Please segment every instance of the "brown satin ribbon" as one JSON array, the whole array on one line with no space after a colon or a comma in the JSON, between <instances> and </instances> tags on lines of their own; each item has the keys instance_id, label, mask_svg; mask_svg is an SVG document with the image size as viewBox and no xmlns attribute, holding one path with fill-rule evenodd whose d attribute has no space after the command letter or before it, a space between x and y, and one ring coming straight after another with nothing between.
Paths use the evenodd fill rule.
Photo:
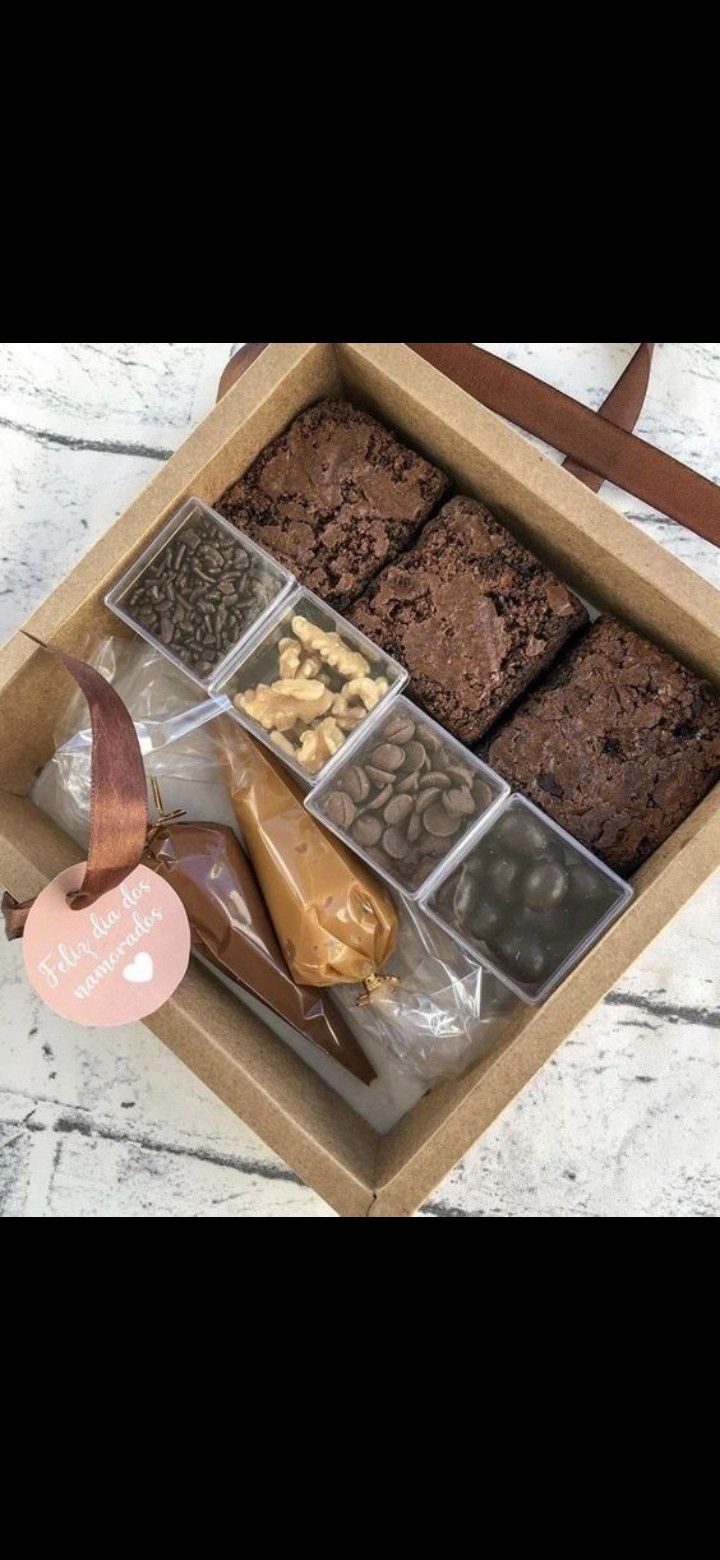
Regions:
<instances>
[{"instance_id":1,"label":"brown satin ribbon","mask_svg":"<svg viewBox=\"0 0 720 1560\"><path fill-rule=\"evenodd\" d=\"M643 406L648 387L654 344L642 343L599 409L600 415L629 432L633 430ZM604 477L588 470L567 457L563 463L564 467L579 480L596 492L603 486Z\"/></svg>"},{"instance_id":2,"label":"brown satin ribbon","mask_svg":"<svg viewBox=\"0 0 720 1560\"><path fill-rule=\"evenodd\" d=\"M410 348L487 407L567 454L565 468L596 492L606 479L720 547L720 488L632 433L646 394L654 345L643 342L597 413L521 369L470 343L411 344ZM267 344L245 344L231 359L221 378L218 399L227 392Z\"/></svg>"},{"instance_id":3,"label":"brown satin ribbon","mask_svg":"<svg viewBox=\"0 0 720 1560\"><path fill-rule=\"evenodd\" d=\"M261 354L266 348L268 344L262 343L248 343L239 348L230 359L220 378L217 396L218 401L227 393L241 376Z\"/></svg>"},{"instance_id":4,"label":"brown satin ribbon","mask_svg":"<svg viewBox=\"0 0 720 1560\"><path fill-rule=\"evenodd\" d=\"M568 454L571 462L603 480L608 480L720 547L720 488L627 430L625 419L616 415L611 421L604 411L595 412L523 370L469 343L407 344L432 365L495 412ZM636 353L637 366L630 365L630 385L623 375L614 391L625 411L631 407L639 384L642 361ZM639 350L649 351L649 343Z\"/></svg>"},{"instance_id":5,"label":"brown satin ribbon","mask_svg":"<svg viewBox=\"0 0 720 1560\"><path fill-rule=\"evenodd\" d=\"M118 694L94 668L70 654L27 634L28 638L57 659L75 679L88 703L92 734L90 818L88 857L83 882L67 899L72 909L84 908L119 884L140 863L148 826L146 780L141 752L132 719ZM13 939L22 936L26 919L34 900L18 903L10 894L4 894L1 906L8 938Z\"/></svg>"}]
</instances>

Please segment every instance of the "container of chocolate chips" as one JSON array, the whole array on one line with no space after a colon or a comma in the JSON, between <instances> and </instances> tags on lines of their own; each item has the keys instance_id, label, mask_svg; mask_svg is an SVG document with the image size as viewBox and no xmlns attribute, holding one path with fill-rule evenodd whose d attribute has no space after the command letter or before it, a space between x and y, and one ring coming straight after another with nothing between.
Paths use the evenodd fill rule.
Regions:
<instances>
[{"instance_id":1,"label":"container of chocolate chips","mask_svg":"<svg viewBox=\"0 0 720 1560\"><path fill-rule=\"evenodd\" d=\"M422 907L472 955L502 979L525 1003L542 1003L631 900L633 889L525 798L513 794L477 834L460 860L455 860L422 897Z\"/></svg>"},{"instance_id":2,"label":"container of chocolate chips","mask_svg":"<svg viewBox=\"0 0 720 1560\"><path fill-rule=\"evenodd\" d=\"M251 540L198 499L191 498L177 511L151 544L107 594L104 601L112 611L204 689L216 682L272 609L296 587L294 577Z\"/></svg>"},{"instance_id":3,"label":"container of chocolate chips","mask_svg":"<svg viewBox=\"0 0 720 1560\"><path fill-rule=\"evenodd\" d=\"M413 900L419 897L462 848L469 835L508 794L508 784L407 699L401 696L361 743L354 745L346 763L336 764L330 774L310 792L305 805L393 885Z\"/></svg>"}]
</instances>

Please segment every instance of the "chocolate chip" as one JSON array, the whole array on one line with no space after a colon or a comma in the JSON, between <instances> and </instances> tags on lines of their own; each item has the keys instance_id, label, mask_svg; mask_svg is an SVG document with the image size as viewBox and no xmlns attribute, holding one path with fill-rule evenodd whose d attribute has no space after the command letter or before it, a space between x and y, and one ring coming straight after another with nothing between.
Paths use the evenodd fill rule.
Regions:
<instances>
[{"instance_id":1,"label":"chocolate chip","mask_svg":"<svg viewBox=\"0 0 720 1560\"><path fill-rule=\"evenodd\" d=\"M383 727L382 734L384 741L404 745L412 739L415 733L415 722L403 712L399 711L388 717Z\"/></svg>"},{"instance_id":2,"label":"chocolate chip","mask_svg":"<svg viewBox=\"0 0 720 1560\"><path fill-rule=\"evenodd\" d=\"M413 802L411 797L406 795L396 795L385 807L383 817L388 825L398 825L403 823L409 818L413 811Z\"/></svg>"},{"instance_id":3,"label":"chocolate chip","mask_svg":"<svg viewBox=\"0 0 720 1560\"><path fill-rule=\"evenodd\" d=\"M370 783L366 771L357 765L351 765L343 774L343 781L344 787L354 803L359 804L370 794Z\"/></svg>"},{"instance_id":4,"label":"chocolate chip","mask_svg":"<svg viewBox=\"0 0 720 1560\"><path fill-rule=\"evenodd\" d=\"M435 754L441 751L443 744L439 736L429 728L424 727L422 732L423 742L428 753Z\"/></svg>"},{"instance_id":5,"label":"chocolate chip","mask_svg":"<svg viewBox=\"0 0 720 1560\"><path fill-rule=\"evenodd\" d=\"M398 782L397 791L402 794L412 794L416 792L418 788L418 773L415 771Z\"/></svg>"},{"instance_id":6,"label":"chocolate chip","mask_svg":"<svg viewBox=\"0 0 720 1560\"><path fill-rule=\"evenodd\" d=\"M409 822L407 830L407 838L410 843L415 843L423 833L423 826L421 817L414 813Z\"/></svg>"},{"instance_id":7,"label":"chocolate chip","mask_svg":"<svg viewBox=\"0 0 720 1560\"><path fill-rule=\"evenodd\" d=\"M487 809L490 805L493 799L493 794L492 789L488 782L481 778L476 778L473 782L472 791L477 812L479 813Z\"/></svg>"},{"instance_id":8,"label":"chocolate chip","mask_svg":"<svg viewBox=\"0 0 720 1560\"><path fill-rule=\"evenodd\" d=\"M445 791L442 796L442 804L451 815L457 818L471 816L475 811L475 804L470 791L467 786L463 786Z\"/></svg>"},{"instance_id":9,"label":"chocolate chip","mask_svg":"<svg viewBox=\"0 0 720 1560\"><path fill-rule=\"evenodd\" d=\"M451 816L442 805L434 802L430 807L426 808L423 815L423 824L428 833L434 837L445 838L455 835L460 825L460 818Z\"/></svg>"},{"instance_id":10,"label":"chocolate chip","mask_svg":"<svg viewBox=\"0 0 720 1560\"><path fill-rule=\"evenodd\" d=\"M376 767L376 766L368 764L365 768L365 773L374 784L380 786L385 786L393 783L394 779L393 773Z\"/></svg>"},{"instance_id":11,"label":"chocolate chip","mask_svg":"<svg viewBox=\"0 0 720 1560\"><path fill-rule=\"evenodd\" d=\"M401 830L395 827L387 828L382 837L383 849L392 860L402 860L408 855L408 840Z\"/></svg>"},{"instance_id":12,"label":"chocolate chip","mask_svg":"<svg viewBox=\"0 0 720 1560\"><path fill-rule=\"evenodd\" d=\"M429 787L440 788L450 788L452 783L450 778L444 773L435 769L427 773L420 779L419 783L420 789L425 789Z\"/></svg>"},{"instance_id":13,"label":"chocolate chip","mask_svg":"<svg viewBox=\"0 0 720 1560\"><path fill-rule=\"evenodd\" d=\"M471 784L473 777L473 771L467 766L454 760L446 765L446 773L462 787L466 787Z\"/></svg>"},{"instance_id":14,"label":"chocolate chip","mask_svg":"<svg viewBox=\"0 0 720 1560\"><path fill-rule=\"evenodd\" d=\"M373 764L379 769L393 773L403 765L405 755L402 748L392 743L383 743L374 749L371 756Z\"/></svg>"},{"instance_id":15,"label":"chocolate chip","mask_svg":"<svg viewBox=\"0 0 720 1560\"><path fill-rule=\"evenodd\" d=\"M383 827L379 818L365 814L356 820L352 828L352 835L362 847L368 848L377 844L383 832Z\"/></svg>"},{"instance_id":16,"label":"chocolate chip","mask_svg":"<svg viewBox=\"0 0 720 1560\"><path fill-rule=\"evenodd\" d=\"M339 790L333 792L327 797L325 805L325 814L330 821L336 825L346 829L351 826L356 816L356 807L348 792Z\"/></svg>"},{"instance_id":17,"label":"chocolate chip","mask_svg":"<svg viewBox=\"0 0 720 1560\"><path fill-rule=\"evenodd\" d=\"M377 810L382 809L391 798L393 794L393 786L388 784L377 795L374 799L367 804L366 810Z\"/></svg>"},{"instance_id":18,"label":"chocolate chip","mask_svg":"<svg viewBox=\"0 0 720 1560\"><path fill-rule=\"evenodd\" d=\"M440 858L447 854L449 847L449 841L447 836L433 836L424 831L422 840L419 842L418 849L421 855L436 858Z\"/></svg>"},{"instance_id":19,"label":"chocolate chip","mask_svg":"<svg viewBox=\"0 0 720 1560\"><path fill-rule=\"evenodd\" d=\"M407 771L416 771L426 766L429 762L425 748L420 741L410 741L407 745L404 756L404 769Z\"/></svg>"},{"instance_id":20,"label":"chocolate chip","mask_svg":"<svg viewBox=\"0 0 720 1560\"><path fill-rule=\"evenodd\" d=\"M442 794L438 786L427 790L422 790L418 795L415 804L415 811L418 817L422 817L424 811L436 801Z\"/></svg>"}]
</instances>

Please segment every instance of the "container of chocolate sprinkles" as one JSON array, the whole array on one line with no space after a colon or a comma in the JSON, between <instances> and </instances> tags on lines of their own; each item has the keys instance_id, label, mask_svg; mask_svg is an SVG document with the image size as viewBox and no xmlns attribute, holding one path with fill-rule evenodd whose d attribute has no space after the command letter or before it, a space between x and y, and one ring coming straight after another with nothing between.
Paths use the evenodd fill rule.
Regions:
<instances>
[{"instance_id":1,"label":"container of chocolate sprinkles","mask_svg":"<svg viewBox=\"0 0 720 1560\"><path fill-rule=\"evenodd\" d=\"M293 576L250 539L199 499L189 498L171 518L148 547L106 595L105 602L112 612L159 650L197 684L206 689L215 684L273 609L297 587Z\"/></svg>"},{"instance_id":2,"label":"container of chocolate sprinkles","mask_svg":"<svg viewBox=\"0 0 720 1560\"><path fill-rule=\"evenodd\" d=\"M355 741L344 762L335 761L331 772L314 787L305 801L309 810L387 880L411 899L417 899L450 861L455 860L469 835L490 815L510 792L505 781L407 698L397 697L385 717L377 720L363 740Z\"/></svg>"},{"instance_id":3,"label":"container of chocolate sprinkles","mask_svg":"<svg viewBox=\"0 0 720 1560\"><path fill-rule=\"evenodd\" d=\"M633 896L633 888L525 798L517 794L510 796L469 841L461 856L449 863L421 897L421 907L479 963L505 982L524 1002L535 1005L544 1001L626 907Z\"/></svg>"}]
</instances>

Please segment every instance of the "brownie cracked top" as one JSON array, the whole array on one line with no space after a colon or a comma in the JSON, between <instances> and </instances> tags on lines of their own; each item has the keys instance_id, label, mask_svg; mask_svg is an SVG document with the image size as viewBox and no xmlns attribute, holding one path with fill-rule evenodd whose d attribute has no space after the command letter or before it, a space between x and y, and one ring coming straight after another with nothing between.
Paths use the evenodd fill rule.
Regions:
<instances>
[{"instance_id":1,"label":"brownie cracked top","mask_svg":"<svg viewBox=\"0 0 720 1560\"><path fill-rule=\"evenodd\" d=\"M720 775L720 697L712 686L661 649L611 617L601 617L561 660L540 686L501 727L488 746L489 763L571 833L620 873L628 874L652 854L693 809Z\"/></svg>"},{"instance_id":2,"label":"brownie cracked top","mask_svg":"<svg viewBox=\"0 0 720 1560\"><path fill-rule=\"evenodd\" d=\"M380 569L407 547L449 487L445 475L401 442L375 419L345 402L325 400L300 415L289 428L262 451L244 477L230 486L216 504L218 511L252 537L295 574L302 584L322 597L337 610L344 611Z\"/></svg>"},{"instance_id":3,"label":"brownie cracked top","mask_svg":"<svg viewBox=\"0 0 720 1560\"><path fill-rule=\"evenodd\" d=\"M413 549L380 573L349 614L352 622L406 666L411 675L413 697L453 734L468 744L477 741L502 711L546 668L572 632L586 622L586 610L573 594L477 500L459 496L449 501L425 528Z\"/></svg>"}]
</instances>

